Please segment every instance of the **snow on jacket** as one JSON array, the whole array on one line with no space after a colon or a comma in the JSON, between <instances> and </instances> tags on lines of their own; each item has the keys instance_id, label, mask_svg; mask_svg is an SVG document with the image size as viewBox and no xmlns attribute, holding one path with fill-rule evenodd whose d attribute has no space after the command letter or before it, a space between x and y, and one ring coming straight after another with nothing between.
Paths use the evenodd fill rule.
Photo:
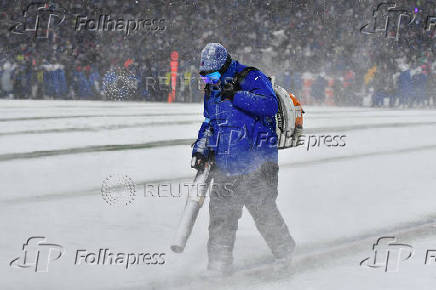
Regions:
<instances>
[{"instance_id":1,"label":"snow on jacket","mask_svg":"<svg viewBox=\"0 0 436 290\"><path fill-rule=\"evenodd\" d=\"M198 152L206 156L213 151L217 168L223 172L230 175L246 174L255 170L266 161L278 163L278 155L275 128L275 115L278 109L278 102L270 81L261 71L250 71L240 85L242 89L235 93L233 100L221 100L220 90L212 90L204 95L204 120L198 134L198 138L193 149L193 154ZM246 67L233 60L228 69L221 77L221 84L230 77L243 70ZM202 146L207 138L207 147ZM205 133L211 131L210 137Z\"/></svg>"}]
</instances>

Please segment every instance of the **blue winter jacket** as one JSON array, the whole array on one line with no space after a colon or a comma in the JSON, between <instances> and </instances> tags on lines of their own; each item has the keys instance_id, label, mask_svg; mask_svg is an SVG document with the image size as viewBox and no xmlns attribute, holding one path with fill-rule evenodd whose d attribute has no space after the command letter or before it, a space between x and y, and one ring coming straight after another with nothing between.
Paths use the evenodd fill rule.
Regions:
<instances>
[{"instance_id":1,"label":"blue winter jacket","mask_svg":"<svg viewBox=\"0 0 436 290\"><path fill-rule=\"evenodd\" d=\"M233 100L222 100L219 89L204 93L204 120L198 134L198 138L194 145L193 154L197 152L207 157L213 151L216 166L219 170L229 175L246 174L255 170L268 161L278 163L277 140L275 118L278 108L278 101L269 79L260 71L250 71L240 85L241 89L235 93ZM221 77L221 84L246 67L233 60L228 69Z\"/></svg>"}]
</instances>

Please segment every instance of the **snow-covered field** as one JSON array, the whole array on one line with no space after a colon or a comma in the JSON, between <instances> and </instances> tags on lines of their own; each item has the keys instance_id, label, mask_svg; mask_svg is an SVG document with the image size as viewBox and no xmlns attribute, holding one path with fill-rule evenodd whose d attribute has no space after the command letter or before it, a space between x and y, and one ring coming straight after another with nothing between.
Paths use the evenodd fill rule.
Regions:
<instances>
[{"instance_id":1,"label":"snow-covered field","mask_svg":"<svg viewBox=\"0 0 436 290\"><path fill-rule=\"evenodd\" d=\"M171 183L175 185L192 179L195 172L189 167L191 144L202 121L202 106L198 104L159 104L70 101L21 101L1 100L0 105L0 289L249 289L411 289L434 289L436 264L424 265L425 249L436 249L436 231L433 226L436 215L436 110L378 110L363 108L304 107L306 135L344 135L344 147L304 146L280 152L279 206L298 245L293 274L270 277L266 275L241 274L224 281L203 281L200 277L207 263L206 249L208 216L207 203L201 212L184 254L175 254L168 250L185 200L179 197L144 197L145 184ZM403 261L399 273L386 273L381 269L362 267L358 263L371 254L371 248L379 236L394 235L402 242L415 246L414 260ZM248 213L244 212L239 228L235 250L235 266L239 269L250 269L254 265L271 260L270 253L257 231ZM8 264L23 253L22 246L30 236L45 236L48 243L60 244L65 252L59 260L51 262L47 273L35 272L33 268L15 268ZM115 253L164 253L165 264L159 265L107 265L75 264L77 249L96 253L100 249L108 249ZM136 184L136 199L131 205L124 207L109 206L101 197L100 189L104 180L111 174L128 175Z\"/></svg>"}]
</instances>

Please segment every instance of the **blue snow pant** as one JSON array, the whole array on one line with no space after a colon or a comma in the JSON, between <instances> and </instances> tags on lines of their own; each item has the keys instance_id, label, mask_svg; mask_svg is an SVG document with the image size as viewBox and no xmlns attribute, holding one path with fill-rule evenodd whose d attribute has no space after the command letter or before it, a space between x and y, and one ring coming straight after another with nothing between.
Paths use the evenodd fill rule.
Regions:
<instances>
[{"instance_id":1,"label":"blue snow pant","mask_svg":"<svg viewBox=\"0 0 436 290\"><path fill-rule=\"evenodd\" d=\"M233 260L233 250L239 218L242 216L242 209L245 206L254 220L257 228L271 250L275 258L290 258L295 247L295 241L291 236L287 227L276 205L276 200L278 193L278 165L271 162L266 162L256 171L245 175L227 176L218 170L213 171L214 182L210 197L209 211L210 215L208 250L209 261L208 269L231 273Z\"/></svg>"}]
</instances>

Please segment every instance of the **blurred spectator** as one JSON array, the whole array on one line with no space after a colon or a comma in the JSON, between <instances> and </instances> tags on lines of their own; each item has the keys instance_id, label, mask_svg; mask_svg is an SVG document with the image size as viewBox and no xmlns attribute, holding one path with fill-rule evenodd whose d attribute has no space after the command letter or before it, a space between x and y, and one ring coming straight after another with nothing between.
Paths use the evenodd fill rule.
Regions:
<instances>
[{"instance_id":1,"label":"blurred spectator","mask_svg":"<svg viewBox=\"0 0 436 290\"><path fill-rule=\"evenodd\" d=\"M325 89L327 85L327 81L324 77L324 75L322 72L316 79L312 85L312 89L311 94L317 104L323 104L325 99Z\"/></svg>"},{"instance_id":2,"label":"blurred spectator","mask_svg":"<svg viewBox=\"0 0 436 290\"><path fill-rule=\"evenodd\" d=\"M3 65L2 71L1 82L2 89L3 93L3 96L11 98L13 97L13 93L12 93L14 85L13 79L12 75L15 69L16 65L12 64L8 61L6 61Z\"/></svg>"}]
</instances>

